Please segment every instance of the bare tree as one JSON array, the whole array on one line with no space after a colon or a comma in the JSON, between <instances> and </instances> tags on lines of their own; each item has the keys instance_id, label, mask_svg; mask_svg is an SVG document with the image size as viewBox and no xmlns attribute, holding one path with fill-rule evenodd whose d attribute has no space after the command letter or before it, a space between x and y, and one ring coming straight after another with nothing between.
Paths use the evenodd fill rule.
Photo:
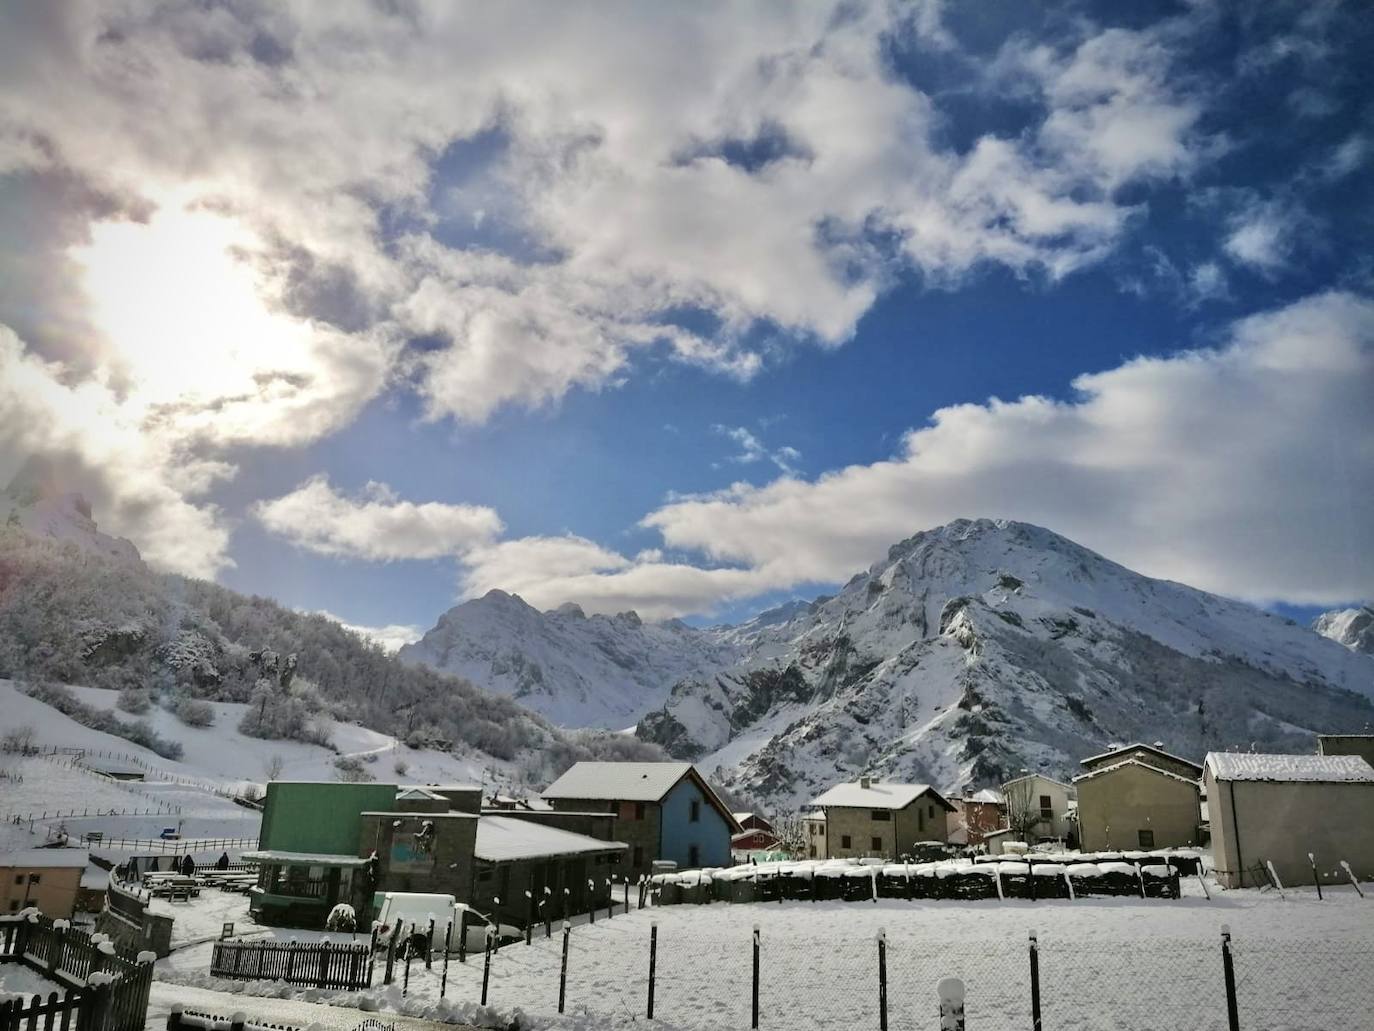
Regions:
<instances>
[{"instance_id":1,"label":"bare tree","mask_svg":"<svg viewBox=\"0 0 1374 1031\"><path fill-rule=\"evenodd\" d=\"M268 780L271 781L279 779L284 769L285 762L283 758L280 754L273 754L267 762L265 768Z\"/></svg>"},{"instance_id":2,"label":"bare tree","mask_svg":"<svg viewBox=\"0 0 1374 1031\"><path fill-rule=\"evenodd\" d=\"M8 752L15 752L26 755L34 750L35 730L33 726L26 724L7 731L0 743L0 750Z\"/></svg>"},{"instance_id":3,"label":"bare tree","mask_svg":"<svg viewBox=\"0 0 1374 1031\"><path fill-rule=\"evenodd\" d=\"M1042 818L1033 780L1027 776L1007 783L1004 787L1007 809L1007 824L1019 840L1028 840L1028 836Z\"/></svg>"}]
</instances>

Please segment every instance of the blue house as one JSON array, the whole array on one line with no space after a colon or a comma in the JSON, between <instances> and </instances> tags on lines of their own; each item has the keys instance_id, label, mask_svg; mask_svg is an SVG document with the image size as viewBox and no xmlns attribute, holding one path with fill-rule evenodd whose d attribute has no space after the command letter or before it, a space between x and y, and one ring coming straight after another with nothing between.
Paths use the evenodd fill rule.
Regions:
<instances>
[{"instance_id":1,"label":"blue house","mask_svg":"<svg viewBox=\"0 0 1374 1031\"><path fill-rule=\"evenodd\" d=\"M731 865L731 837L742 829L731 812L692 764L680 762L577 762L542 793L556 812L614 813L613 838L629 846L621 871L633 878L650 873L655 860L672 860L680 870Z\"/></svg>"}]
</instances>

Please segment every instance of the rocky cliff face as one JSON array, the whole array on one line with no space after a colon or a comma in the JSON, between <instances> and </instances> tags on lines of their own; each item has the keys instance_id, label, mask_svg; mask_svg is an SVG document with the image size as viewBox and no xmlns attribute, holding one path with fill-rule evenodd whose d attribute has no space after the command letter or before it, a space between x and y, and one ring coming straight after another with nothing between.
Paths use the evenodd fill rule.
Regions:
<instances>
[{"instance_id":1,"label":"rocky cliff face","mask_svg":"<svg viewBox=\"0 0 1374 1031\"><path fill-rule=\"evenodd\" d=\"M1317 633L1362 654L1374 655L1374 608L1362 606L1341 610L1335 610L1324 613L1314 621L1313 628Z\"/></svg>"},{"instance_id":2,"label":"rocky cliff face","mask_svg":"<svg viewBox=\"0 0 1374 1031\"><path fill-rule=\"evenodd\" d=\"M401 661L459 675L492 691L504 694L564 725L622 729L633 725L646 713L663 705L673 684L694 671L734 663L743 652L718 632L695 629L677 621L647 625L634 613L586 616L575 604L540 613L517 596L496 590L449 610L420 641L404 646L397 655Z\"/></svg>"},{"instance_id":3,"label":"rocky cliff face","mask_svg":"<svg viewBox=\"0 0 1374 1031\"><path fill-rule=\"evenodd\" d=\"M835 595L779 621L738 628L728 634L739 660L690 674L675 685L665 705L642 720L637 733L717 773L731 787L781 806L799 803L835 781L868 769L894 779L929 781L948 788L996 783L1024 766L1062 777L1075 772L1077 759L1121 739L1161 740L1185 756L1224 746L1310 750L1314 732L1364 726L1374 712L1374 662L1278 616L1181 585L1142 577L1051 532L1025 523L962 520L906 540Z\"/></svg>"},{"instance_id":4,"label":"rocky cliff face","mask_svg":"<svg viewBox=\"0 0 1374 1031\"><path fill-rule=\"evenodd\" d=\"M92 516L91 507L83 495L63 484L53 468L42 459L32 458L24 465L0 496L0 525L17 526L31 535L51 540L69 542L81 549L121 560L138 561L140 556L135 544L124 538L111 536L99 530Z\"/></svg>"}]
</instances>

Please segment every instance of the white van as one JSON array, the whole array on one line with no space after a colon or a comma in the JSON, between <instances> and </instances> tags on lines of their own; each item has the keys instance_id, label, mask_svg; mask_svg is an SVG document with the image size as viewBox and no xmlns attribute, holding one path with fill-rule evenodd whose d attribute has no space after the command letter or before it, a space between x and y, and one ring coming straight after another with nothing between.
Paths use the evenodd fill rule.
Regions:
<instances>
[{"instance_id":1,"label":"white van","mask_svg":"<svg viewBox=\"0 0 1374 1031\"><path fill-rule=\"evenodd\" d=\"M402 955L411 948L423 953L427 943L430 918L435 921L433 945L436 951L442 951L449 924L453 925L451 949L457 951L459 929L462 924L460 913L466 909L467 952L479 952L484 949L489 919L457 900L453 895L399 892L383 892L374 896L379 945L388 941L398 920L404 925L403 938L398 948ZM499 929L501 938L508 941L522 936L522 930L511 925L502 924Z\"/></svg>"}]
</instances>

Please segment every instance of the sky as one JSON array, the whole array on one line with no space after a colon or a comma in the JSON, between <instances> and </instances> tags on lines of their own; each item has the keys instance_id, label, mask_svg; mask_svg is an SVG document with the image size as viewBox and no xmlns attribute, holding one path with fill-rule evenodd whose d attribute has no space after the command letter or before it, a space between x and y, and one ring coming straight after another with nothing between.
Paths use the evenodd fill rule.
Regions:
<instances>
[{"instance_id":1,"label":"sky","mask_svg":"<svg viewBox=\"0 0 1374 1031\"><path fill-rule=\"evenodd\" d=\"M903 538L958 517L1016 518L1046 526L1130 567L1303 617L1374 597L1374 65L1374 23L1360 3L821 3L796 4L89 2L0 5L0 478L41 454L90 499L101 528L131 538L150 564L339 617L395 646L459 601L501 587L535 604L714 623L834 589Z\"/></svg>"}]
</instances>

